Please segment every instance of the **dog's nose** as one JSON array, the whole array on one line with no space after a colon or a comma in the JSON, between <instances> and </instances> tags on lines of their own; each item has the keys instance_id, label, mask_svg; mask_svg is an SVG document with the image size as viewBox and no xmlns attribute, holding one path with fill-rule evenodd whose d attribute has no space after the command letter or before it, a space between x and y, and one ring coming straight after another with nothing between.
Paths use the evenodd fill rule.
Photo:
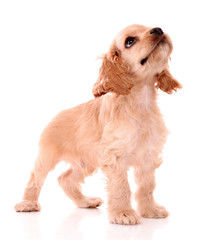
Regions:
<instances>
[{"instance_id":1,"label":"dog's nose","mask_svg":"<svg viewBox=\"0 0 217 240\"><path fill-rule=\"evenodd\" d=\"M163 35L164 33L162 29L160 28L153 28L150 32L150 34Z\"/></svg>"}]
</instances>

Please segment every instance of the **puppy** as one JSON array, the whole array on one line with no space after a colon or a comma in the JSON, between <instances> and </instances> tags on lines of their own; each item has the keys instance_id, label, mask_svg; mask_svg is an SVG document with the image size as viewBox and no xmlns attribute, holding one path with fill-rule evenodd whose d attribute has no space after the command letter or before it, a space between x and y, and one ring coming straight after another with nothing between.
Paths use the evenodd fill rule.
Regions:
<instances>
[{"instance_id":1,"label":"puppy","mask_svg":"<svg viewBox=\"0 0 217 240\"><path fill-rule=\"evenodd\" d=\"M161 163L160 155L167 136L167 130L156 102L157 88L170 94L181 87L180 83L171 76L168 67L168 61L173 48L170 37L159 28L151 28L140 25L131 25L120 32L113 41L108 52L102 58L102 63L99 73L99 77L93 88L94 99L78 106L61 112L50 122L43 132L39 144L39 153L24 193L23 200L15 206L15 210L19 212L40 211L38 200L41 189L48 172L54 169L56 165L63 160L72 166L58 178L59 184L65 193L79 208L94 208L100 206L103 201L99 198L87 197L82 194L80 185L86 177L92 174L100 167L107 179L108 203L109 219L111 223L122 224L140 224L140 217L153 218L164 218L168 216L167 210L156 203L153 197L153 192L155 188L155 170ZM126 171L133 166L138 187L136 194L138 206L137 213L131 206L131 194Z\"/></svg>"}]
</instances>

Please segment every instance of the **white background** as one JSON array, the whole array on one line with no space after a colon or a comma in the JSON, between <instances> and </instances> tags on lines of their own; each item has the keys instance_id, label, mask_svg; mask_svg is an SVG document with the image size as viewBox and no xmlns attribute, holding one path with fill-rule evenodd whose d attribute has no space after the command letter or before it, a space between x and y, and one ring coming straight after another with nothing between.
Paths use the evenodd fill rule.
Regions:
<instances>
[{"instance_id":1,"label":"white background","mask_svg":"<svg viewBox=\"0 0 217 240\"><path fill-rule=\"evenodd\" d=\"M141 1L137 0L81 1L21 1L0 0L0 150L1 154L0 165L1 212L0 239L7 239L174 239L217 239L216 227L217 203L216 189L217 181L216 171L217 123L216 105L217 101L216 90L217 82L216 65L217 47L217 22L215 1ZM114 36L124 27L135 23L156 27L160 27L171 36L174 46L170 68L172 73L183 86L182 90L172 95L159 92L159 103L167 125L171 133L164 150L164 164L156 171L157 185L155 196L158 202L167 207L170 213L170 218L161 220L143 219L139 226L121 226L109 224L106 212L106 204L97 210L78 209L64 194L57 183L56 178L66 167L63 163L48 176L41 194L40 201L42 208L41 213L14 213L13 206L20 201L37 153L37 144L41 132L46 125L59 111L92 99L92 87L97 78L100 61L95 59L107 50ZM88 194L99 196L106 202L103 176L99 173L87 180L83 190ZM130 171L129 177L133 193L135 190L135 184Z\"/></svg>"}]
</instances>

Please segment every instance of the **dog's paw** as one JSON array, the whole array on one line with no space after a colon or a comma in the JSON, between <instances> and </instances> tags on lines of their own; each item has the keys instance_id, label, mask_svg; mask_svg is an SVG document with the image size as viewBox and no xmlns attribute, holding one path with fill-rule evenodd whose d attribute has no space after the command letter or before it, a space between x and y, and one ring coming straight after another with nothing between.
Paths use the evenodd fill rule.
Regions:
<instances>
[{"instance_id":1,"label":"dog's paw","mask_svg":"<svg viewBox=\"0 0 217 240\"><path fill-rule=\"evenodd\" d=\"M139 210L140 216L146 218L164 218L168 217L169 213L168 212L164 207L157 204L154 204L141 210Z\"/></svg>"},{"instance_id":2,"label":"dog's paw","mask_svg":"<svg viewBox=\"0 0 217 240\"><path fill-rule=\"evenodd\" d=\"M111 213L109 215L109 219L110 223L114 224L131 225L135 225L141 223L140 217L138 216L136 212L132 209L133 210L124 210L119 212Z\"/></svg>"},{"instance_id":3,"label":"dog's paw","mask_svg":"<svg viewBox=\"0 0 217 240\"><path fill-rule=\"evenodd\" d=\"M23 200L23 201L15 205L15 211L20 212L25 212L40 211L41 208L38 202L37 201L33 201Z\"/></svg>"},{"instance_id":4,"label":"dog's paw","mask_svg":"<svg viewBox=\"0 0 217 240\"><path fill-rule=\"evenodd\" d=\"M101 206L103 204L103 200L99 199L101 198L93 197L85 197L85 198L75 204L80 208L95 208Z\"/></svg>"}]
</instances>

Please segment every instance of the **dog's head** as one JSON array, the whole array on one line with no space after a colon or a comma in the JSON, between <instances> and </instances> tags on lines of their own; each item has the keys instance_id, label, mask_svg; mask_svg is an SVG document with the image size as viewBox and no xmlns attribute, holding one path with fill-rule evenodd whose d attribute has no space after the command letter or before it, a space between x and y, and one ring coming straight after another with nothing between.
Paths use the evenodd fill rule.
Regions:
<instances>
[{"instance_id":1,"label":"dog's head","mask_svg":"<svg viewBox=\"0 0 217 240\"><path fill-rule=\"evenodd\" d=\"M181 84L173 78L168 69L168 61L173 48L171 40L169 36L163 32L163 30L159 28L150 28L140 25L131 25L120 32L114 40L107 54L104 55L102 61L102 65L99 72L99 77L93 88L93 93L96 98L108 92L113 92L119 95L128 95L135 84L149 82L169 94L181 87Z\"/></svg>"}]
</instances>

